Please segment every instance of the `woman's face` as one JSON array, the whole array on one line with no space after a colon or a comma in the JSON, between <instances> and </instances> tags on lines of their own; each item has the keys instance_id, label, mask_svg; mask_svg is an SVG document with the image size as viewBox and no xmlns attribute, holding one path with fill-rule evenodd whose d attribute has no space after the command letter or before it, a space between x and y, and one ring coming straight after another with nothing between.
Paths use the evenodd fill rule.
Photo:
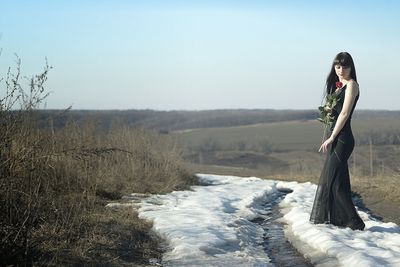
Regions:
<instances>
[{"instance_id":1,"label":"woman's face","mask_svg":"<svg viewBox=\"0 0 400 267\"><path fill-rule=\"evenodd\" d=\"M348 79L350 78L350 74L351 68L350 66L344 66L337 64L336 66L335 64L335 69L336 75L340 78Z\"/></svg>"}]
</instances>

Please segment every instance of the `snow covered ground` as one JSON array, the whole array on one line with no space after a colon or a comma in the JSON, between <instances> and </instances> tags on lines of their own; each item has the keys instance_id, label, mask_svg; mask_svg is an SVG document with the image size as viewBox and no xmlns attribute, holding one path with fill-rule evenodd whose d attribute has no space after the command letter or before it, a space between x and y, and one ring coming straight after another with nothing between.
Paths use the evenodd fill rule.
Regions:
<instances>
[{"instance_id":1,"label":"snow covered ground","mask_svg":"<svg viewBox=\"0 0 400 267\"><path fill-rule=\"evenodd\" d=\"M284 216L282 220L287 223L285 235L298 250L318 266L400 266L400 227L393 223L384 223L375 220L365 212L358 211L367 226L364 231L354 231L349 228L340 228L330 225L312 225L308 220L314 197L316 186L310 183L284 182L272 180L265 180L254 177L243 178L243 177L197 174L204 185L192 187L192 191L177 191L164 195L154 195L143 199L139 208L139 217L154 221L154 231L168 242L170 250L163 255L163 266L273 266L268 256L263 250L263 230L260 225L249 221L264 214L261 204L269 201L278 190L289 189L294 191L286 195L280 205Z\"/></svg>"}]
</instances>

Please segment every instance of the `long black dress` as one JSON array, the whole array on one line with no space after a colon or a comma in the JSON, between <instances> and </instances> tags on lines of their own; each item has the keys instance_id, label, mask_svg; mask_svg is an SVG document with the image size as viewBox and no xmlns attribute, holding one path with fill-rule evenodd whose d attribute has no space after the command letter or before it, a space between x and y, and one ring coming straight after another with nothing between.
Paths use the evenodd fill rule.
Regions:
<instances>
[{"instance_id":1,"label":"long black dress","mask_svg":"<svg viewBox=\"0 0 400 267\"><path fill-rule=\"evenodd\" d=\"M334 140L330 145L328 149L326 159L323 167L315 197L313 207L311 212L310 221L316 224L323 223L329 223L341 227L349 227L354 230L356 229L363 230L365 225L356 210L352 201L349 171L347 162L354 148L355 143L351 128L351 117L359 97L359 95L357 95L350 114L345 124L342 129ZM336 93L339 99L335 107L332 111L334 119L330 130L332 133L338 117L342 109L344 101L346 85Z\"/></svg>"}]
</instances>

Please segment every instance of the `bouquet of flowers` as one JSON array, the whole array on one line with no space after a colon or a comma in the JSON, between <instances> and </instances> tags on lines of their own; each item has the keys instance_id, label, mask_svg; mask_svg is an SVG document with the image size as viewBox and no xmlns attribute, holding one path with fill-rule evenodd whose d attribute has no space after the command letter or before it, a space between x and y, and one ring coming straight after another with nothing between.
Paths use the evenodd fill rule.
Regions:
<instances>
[{"instance_id":1,"label":"bouquet of flowers","mask_svg":"<svg viewBox=\"0 0 400 267\"><path fill-rule=\"evenodd\" d=\"M318 108L320 116L319 115L318 121L322 122L325 126L324 135L323 139L325 139L325 135L326 133L327 127L332 125L333 120L332 111L335 106L340 99L336 93L332 92L326 96L325 103L323 106L319 106ZM344 85L340 82L336 82L336 89L340 88Z\"/></svg>"}]
</instances>

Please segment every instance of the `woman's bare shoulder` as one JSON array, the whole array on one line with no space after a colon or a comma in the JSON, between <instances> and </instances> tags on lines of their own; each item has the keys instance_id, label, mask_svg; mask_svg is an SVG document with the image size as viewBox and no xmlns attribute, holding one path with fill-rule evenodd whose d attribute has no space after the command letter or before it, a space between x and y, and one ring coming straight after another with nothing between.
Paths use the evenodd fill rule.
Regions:
<instances>
[{"instance_id":1,"label":"woman's bare shoulder","mask_svg":"<svg viewBox=\"0 0 400 267\"><path fill-rule=\"evenodd\" d=\"M347 87L348 91L352 91L357 95L359 91L359 86L357 82L355 80L351 79L347 84Z\"/></svg>"},{"instance_id":2,"label":"woman's bare shoulder","mask_svg":"<svg viewBox=\"0 0 400 267\"><path fill-rule=\"evenodd\" d=\"M355 88L359 88L359 86L357 82L353 79L352 79L346 84L349 86Z\"/></svg>"}]
</instances>

